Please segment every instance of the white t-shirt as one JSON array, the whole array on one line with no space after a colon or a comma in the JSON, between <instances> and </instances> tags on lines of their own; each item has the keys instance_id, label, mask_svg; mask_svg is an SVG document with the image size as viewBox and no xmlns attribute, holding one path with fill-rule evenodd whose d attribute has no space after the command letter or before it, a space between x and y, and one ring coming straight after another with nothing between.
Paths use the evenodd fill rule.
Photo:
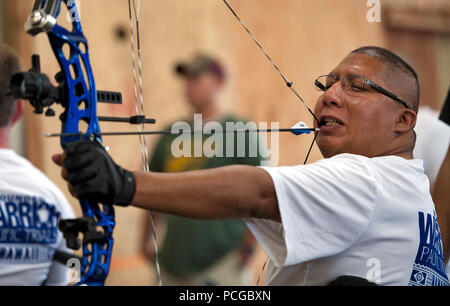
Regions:
<instances>
[{"instance_id":1,"label":"white t-shirt","mask_svg":"<svg viewBox=\"0 0 450 306\"><path fill-rule=\"evenodd\" d=\"M450 141L450 126L439 120L439 112L436 111L427 106L421 107L418 113L415 130L417 135L416 145L413 153L415 158L423 160L425 173L429 178L431 184L434 184L449 147Z\"/></svg>"},{"instance_id":2,"label":"white t-shirt","mask_svg":"<svg viewBox=\"0 0 450 306\"><path fill-rule=\"evenodd\" d=\"M56 248L71 253L66 247L62 234L58 230L58 219L74 218L74 213L70 205L60 190L41 172L25 159L18 155L13 150L0 149L0 285L29 285L33 286L44 285L67 285L68 281L67 273L68 269L63 265L52 260Z\"/></svg>"},{"instance_id":3,"label":"white t-shirt","mask_svg":"<svg viewBox=\"0 0 450 306\"><path fill-rule=\"evenodd\" d=\"M266 285L324 285L343 275L359 276L382 285L445 285L449 284L444 268L440 233L429 189L429 181L424 173L422 160L408 160L394 156L371 158L349 154L343 154L303 166L264 168L273 179L281 215L282 223L260 219L248 219L247 224L270 258L266 279Z\"/></svg>"}]
</instances>

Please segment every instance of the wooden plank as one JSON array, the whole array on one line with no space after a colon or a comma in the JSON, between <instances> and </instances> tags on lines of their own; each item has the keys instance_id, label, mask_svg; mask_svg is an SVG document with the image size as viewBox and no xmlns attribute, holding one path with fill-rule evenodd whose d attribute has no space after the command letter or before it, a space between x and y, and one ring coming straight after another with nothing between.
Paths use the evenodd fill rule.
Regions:
<instances>
[{"instance_id":1,"label":"wooden plank","mask_svg":"<svg viewBox=\"0 0 450 306\"><path fill-rule=\"evenodd\" d=\"M387 19L387 23L390 28L394 29L398 29L416 31L432 32L438 34L450 34L450 15L435 13L430 13L418 11L411 11L392 9L386 10Z\"/></svg>"}]
</instances>

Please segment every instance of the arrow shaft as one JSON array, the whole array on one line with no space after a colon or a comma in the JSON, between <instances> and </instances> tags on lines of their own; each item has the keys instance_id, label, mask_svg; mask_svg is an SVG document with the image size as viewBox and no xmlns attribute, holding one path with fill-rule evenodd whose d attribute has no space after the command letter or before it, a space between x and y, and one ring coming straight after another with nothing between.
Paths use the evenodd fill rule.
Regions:
<instances>
[{"instance_id":1,"label":"arrow shaft","mask_svg":"<svg viewBox=\"0 0 450 306\"><path fill-rule=\"evenodd\" d=\"M311 132L316 132L320 130L316 128L301 128L297 129L287 128L281 129L264 129L242 130L235 130L213 131L207 133L195 131L186 132L182 131L177 132L167 131L152 131L130 132L103 132L96 136L121 136L144 135L171 135L194 134L198 134L209 135L221 133L277 133L298 131ZM66 137L83 136L86 134L80 133L53 133L51 134L46 134L45 137Z\"/></svg>"}]
</instances>

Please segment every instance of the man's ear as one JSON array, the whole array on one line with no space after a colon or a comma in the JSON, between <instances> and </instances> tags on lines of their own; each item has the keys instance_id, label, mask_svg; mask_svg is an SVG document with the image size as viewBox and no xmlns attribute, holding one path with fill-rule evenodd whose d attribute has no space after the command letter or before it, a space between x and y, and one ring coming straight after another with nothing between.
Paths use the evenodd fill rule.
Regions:
<instances>
[{"instance_id":1,"label":"man's ear","mask_svg":"<svg viewBox=\"0 0 450 306\"><path fill-rule=\"evenodd\" d=\"M416 125L417 115L415 111L409 109L403 108L397 112L396 119L395 128L395 132L398 133L402 134L408 132L413 129L414 129L415 125Z\"/></svg>"},{"instance_id":2,"label":"man's ear","mask_svg":"<svg viewBox=\"0 0 450 306\"><path fill-rule=\"evenodd\" d=\"M23 101L19 99L20 100L16 100L16 104L13 116L11 122L11 126L14 126L17 121L22 117L24 110L24 105Z\"/></svg>"}]
</instances>

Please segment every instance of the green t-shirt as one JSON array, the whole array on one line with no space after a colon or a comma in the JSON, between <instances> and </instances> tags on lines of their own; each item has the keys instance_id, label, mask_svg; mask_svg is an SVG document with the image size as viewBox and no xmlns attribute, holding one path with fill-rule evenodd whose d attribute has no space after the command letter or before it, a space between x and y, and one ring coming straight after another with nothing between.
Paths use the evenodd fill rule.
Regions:
<instances>
[{"instance_id":1,"label":"green t-shirt","mask_svg":"<svg viewBox=\"0 0 450 306\"><path fill-rule=\"evenodd\" d=\"M208 268L221 259L231 251L236 249L241 245L245 230L245 223L240 219L220 221L207 221L167 215L167 233L160 254L160 263L163 269L174 276L187 276L199 273ZM262 160L258 149L254 158L248 149L252 145L258 145L254 142L260 141L256 134L244 133L243 138L245 142L245 152L244 157L237 157L238 135L234 133L234 157L226 157L226 148L232 143L224 141L228 137L224 134L223 157L206 157L202 153L202 157L174 157L171 151L172 143L179 135L164 135L155 148L150 165L150 170L158 172L178 172L213 168L236 164L241 164L259 166ZM225 130L226 122L246 122L227 115L220 123ZM203 135L202 140L203 145L211 135ZM194 141L191 135L192 156L194 155ZM189 123L192 128L192 122Z\"/></svg>"}]
</instances>

